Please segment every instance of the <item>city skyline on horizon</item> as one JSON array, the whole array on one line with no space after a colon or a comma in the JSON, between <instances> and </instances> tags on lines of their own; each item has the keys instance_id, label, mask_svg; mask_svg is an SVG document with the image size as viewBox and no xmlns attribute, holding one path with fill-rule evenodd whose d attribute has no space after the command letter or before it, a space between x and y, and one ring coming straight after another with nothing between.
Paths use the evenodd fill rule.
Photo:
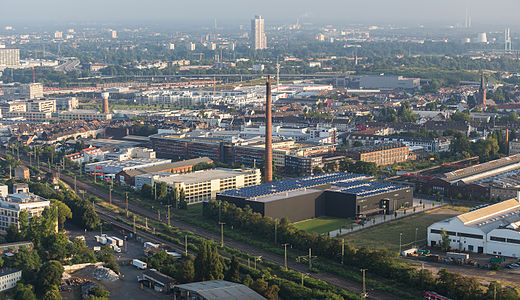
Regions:
<instances>
[{"instance_id":1,"label":"city skyline on horizon","mask_svg":"<svg viewBox=\"0 0 520 300\"><path fill-rule=\"evenodd\" d=\"M338 24L431 24L460 26L464 27L468 10L473 26L490 25L515 27L520 25L516 13L520 8L520 2L513 0L502 0L491 2L486 0L460 1L439 0L434 3L423 1L418 5L417 1L409 0L387 1L380 0L354 1L324 0L317 5L314 1L305 0L296 2L292 0L280 3L272 0L245 4L236 0L228 0L223 3L216 3L206 0L202 3L182 3L182 10L176 1L153 0L146 3L135 0L124 1L116 0L105 3L100 0L94 0L87 3L77 3L73 5L63 0L54 0L43 2L32 0L26 0L10 4L0 11L1 26L9 23L23 24L44 23L60 24L73 22L132 23L150 23L183 24L205 23L212 24L215 19L222 24L242 24L247 22L255 15L262 15L267 23L284 23L309 22L319 24L327 23ZM18 11L25 11L22 16Z\"/></svg>"}]
</instances>

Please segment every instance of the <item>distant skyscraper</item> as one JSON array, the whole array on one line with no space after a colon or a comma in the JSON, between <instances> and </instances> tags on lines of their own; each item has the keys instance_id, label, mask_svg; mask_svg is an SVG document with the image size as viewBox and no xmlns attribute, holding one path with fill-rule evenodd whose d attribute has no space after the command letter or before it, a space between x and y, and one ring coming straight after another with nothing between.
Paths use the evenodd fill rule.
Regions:
<instances>
[{"instance_id":1,"label":"distant skyscraper","mask_svg":"<svg viewBox=\"0 0 520 300\"><path fill-rule=\"evenodd\" d=\"M117 37L117 31L115 30L111 30L111 37L112 39L116 39Z\"/></svg>"},{"instance_id":2,"label":"distant skyscraper","mask_svg":"<svg viewBox=\"0 0 520 300\"><path fill-rule=\"evenodd\" d=\"M255 16L255 18L251 20L251 37L252 47L256 50L260 50L265 49L267 48L266 37L264 29L264 19L260 16Z\"/></svg>"},{"instance_id":3,"label":"distant skyscraper","mask_svg":"<svg viewBox=\"0 0 520 300\"><path fill-rule=\"evenodd\" d=\"M471 28L472 22L471 18L471 14L469 6L469 0L467 3L466 11L465 24L465 28Z\"/></svg>"},{"instance_id":4,"label":"distant skyscraper","mask_svg":"<svg viewBox=\"0 0 520 300\"><path fill-rule=\"evenodd\" d=\"M505 31L505 51L512 51L512 46L510 33L510 29L508 27Z\"/></svg>"}]
</instances>

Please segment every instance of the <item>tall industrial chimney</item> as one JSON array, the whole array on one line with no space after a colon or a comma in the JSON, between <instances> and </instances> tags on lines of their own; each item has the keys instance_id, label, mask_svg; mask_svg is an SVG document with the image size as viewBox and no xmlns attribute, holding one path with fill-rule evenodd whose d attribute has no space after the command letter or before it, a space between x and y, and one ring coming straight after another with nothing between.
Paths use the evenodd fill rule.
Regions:
<instances>
[{"instance_id":1,"label":"tall industrial chimney","mask_svg":"<svg viewBox=\"0 0 520 300\"><path fill-rule=\"evenodd\" d=\"M265 155L264 164L265 168L264 173L264 183L272 182L272 173L273 169L272 162L272 119L271 110L272 110L271 106L272 102L271 95L271 84L270 77L268 74L266 85L266 113L265 115L266 119L265 144Z\"/></svg>"},{"instance_id":2,"label":"tall industrial chimney","mask_svg":"<svg viewBox=\"0 0 520 300\"><path fill-rule=\"evenodd\" d=\"M104 92L102 93L103 103L103 112L104 114L108 114L110 113L109 108L109 104L108 100L109 98L109 94L108 92Z\"/></svg>"},{"instance_id":3,"label":"tall industrial chimney","mask_svg":"<svg viewBox=\"0 0 520 300\"><path fill-rule=\"evenodd\" d=\"M506 148L506 152L509 156L509 129L506 129L505 138Z\"/></svg>"}]
</instances>

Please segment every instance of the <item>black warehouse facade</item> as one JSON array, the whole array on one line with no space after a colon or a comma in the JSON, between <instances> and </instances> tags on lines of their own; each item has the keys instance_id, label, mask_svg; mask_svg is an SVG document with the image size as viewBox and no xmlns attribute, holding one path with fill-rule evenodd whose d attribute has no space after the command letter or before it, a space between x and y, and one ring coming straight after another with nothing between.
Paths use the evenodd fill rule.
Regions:
<instances>
[{"instance_id":1,"label":"black warehouse facade","mask_svg":"<svg viewBox=\"0 0 520 300\"><path fill-rule=\"evenodd\" d=\"M217 195L217 200L227 201L243 208L249 206L256 212L260 213L264 216L280 219L286 217L293 222L323 216L343 218L353 218L364 217L379 214L391 214L396 210L402 207L413 206L413 187L371 181L371 176L356 174L334 172L281 181L227 191Z\"/></svg>"}]
</instances>

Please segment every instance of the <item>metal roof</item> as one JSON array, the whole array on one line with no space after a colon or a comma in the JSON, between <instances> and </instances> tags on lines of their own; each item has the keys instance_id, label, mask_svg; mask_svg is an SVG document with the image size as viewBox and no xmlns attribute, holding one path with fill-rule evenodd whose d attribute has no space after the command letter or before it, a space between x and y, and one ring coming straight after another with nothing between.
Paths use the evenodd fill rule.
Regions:
<instances>
[{"instance_id":1,"label":"metal roof","mask_svg":"<svg viewBox=\"0 0 520 300\"><path fill-rule=\"evenodd\" d=\"M199 295L204 299L219 300L234 300L232 299L240 300L244 299L259 300L264 300L267 299L246 286L242 284L221 280L214 280L212 281L207 281L184 284L175 286L176 289L186 290Z\"/></svg>"},{"instance_id":2,"label":"metal roof","mask_svg":"<svg viewBox=\"0 0 520 300\"><path fill-rule=\"evenodd\" d=\"M245 187L238 189L230 190L220 193L223 195L243 198L247 199L270 196L276 194L304 189L331 184L342 181L351 181L362 180L371 178L371 176L367 175L337 172L331 172L322 174L279 181L262 184L260 185Z\"/></svg>"},{"instance_id":3,"label":"metal roof","mask_svg":"<svg viewBox=\"0 0 520 300\"><path fill-rule=\"evenodd\" d=\"M460 220L466 225L480 221L485 224L492 222L495 216L500 214L504 214L515 209L520 208L520 202L516 199L512 199L501 202L487 206L483 208L466 213L462 214L456 217Z\"/></svg>"}]
</instances>

